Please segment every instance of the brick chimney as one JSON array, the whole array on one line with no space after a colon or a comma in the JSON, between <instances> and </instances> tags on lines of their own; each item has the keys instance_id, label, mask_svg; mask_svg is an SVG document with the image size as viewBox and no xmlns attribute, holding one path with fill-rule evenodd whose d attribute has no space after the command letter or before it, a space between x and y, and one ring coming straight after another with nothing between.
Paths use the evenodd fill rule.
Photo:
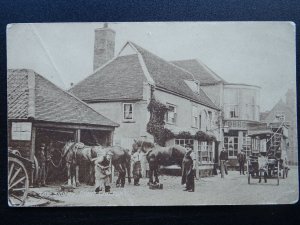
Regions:
<instances>
[{"instance_id":1,"label":"brick chimney","mask_svg":"<svg viewBox=\"0 0 300 225\"><path fill-rule=\"evenodd\" d=\"M101 28L95 29L95 33L94 54L94 58L93 67L94 71L103 65L108 61L114 57L115 43L115 31L109 28L107 23L104 23L104 24L103 28Z\"/></svg>"}]
</instances>

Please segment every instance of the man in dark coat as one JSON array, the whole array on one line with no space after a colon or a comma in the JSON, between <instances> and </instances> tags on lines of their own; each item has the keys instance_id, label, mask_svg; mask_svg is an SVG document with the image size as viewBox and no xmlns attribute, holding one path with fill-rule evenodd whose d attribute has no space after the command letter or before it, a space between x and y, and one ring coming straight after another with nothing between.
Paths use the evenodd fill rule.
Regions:
<instances>
[{"instance_id":1,"label":"man in dark coat","mask_svg":"<svg viewBox=\"0 0 300 225\"><path fill-rule=\"evenodd\" d=\"M244 151L242 149L242 151L238 153L237 157L239 165L239 170L241 175L243 172L243 175L245 175L244 170L244 165L246 161L246 155Z\"/></svg>"},{"instance_id":2,"label":"man in dark coat","mask_svg":"<svg viewBox=\"0 0 300 225\"><path fill-rule=\"evenodd\" d=\"M228 153L223 146L221 153L220 151L220 161L221 165L220 163L220 169L222 165L221 164L223 163L226 176L228 173L227 169L227 165L226 163L228 160Z\"/></svg>"},{"instance_id":3,"label":"man in dark coat","mask_svg":"<svg viewBox=\"0 0 300 225\"><path fill-rule=\"evenodd\" d=\"M46 182L45 184L46 178L46 163L47 159L45 147L46 147L44 143L41 143L41 144L37 150L36 156L38 163L39 170L38 171L38 178L37 183L38 187L42 186L46 186Z\"/></svg>"},{"instance_id":4,"label":"man in dark coat","mask_svg":"<svg viewBox=\"0 0 300 225\"><path fill-rule=\"evenodd\" d=\"M195 188L194 177L194 172L196 160L195 155L191 147L192 146L187 146L187 151L183 159L182 166L182 184L186 184L186 189L183 191L194 192Z\"/></svg>"}]
</instances>

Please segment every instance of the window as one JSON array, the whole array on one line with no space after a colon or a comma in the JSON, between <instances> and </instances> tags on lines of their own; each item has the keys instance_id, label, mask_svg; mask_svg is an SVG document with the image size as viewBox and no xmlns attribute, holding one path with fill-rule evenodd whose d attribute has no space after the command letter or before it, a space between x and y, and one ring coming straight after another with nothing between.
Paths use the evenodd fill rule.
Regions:
<instances>
[{"instance_id":1,"label":"window","mask_svg":"<svg viewBox=\"0 0 300 225\"><path fill-rule=\"evenodd\" d=\"M213 154L212 143L210 142L198 142L198 154L199 160L201 163L206 162L213 162Z\"/></svg>"},{"instance_id":2,"label":"window","mask_svg":"<svg viewBox=\"0 0 300 225\"><path fill-rule=\"evenodd\" d=\"M211 129L212 125L212 112L210 111L208 111L208 120L209 118L208 125L208 129Z\"/></svg>"},{"instance_id":3,"label":"window","mask_svg":"<svg viewBox=\"0 0 300 225\"><path fill-rule=\"evenodd\" d=\"M198 128L198 112L197 107L193 105L192 108L192 127Z\"/></svg>"},{"instance_id":4,"label":"window","mask_svg":"<svg viewBox=\"0 0 300 225\"><path fill-rule=\"evenodd\" d=\"M228 157L231 158L235 158L237 157L238 149L238 137L229 136L225 136L224 139L224 146L225 148L228 152Z\"/></svg>"},{"instance_id":5,"label":"window","mask_svg":"<svg viewBox=\"0 0 300 225\"><path fill-rule=\"evenodd\" d=\"M199 115L199 128L201 131L201 125L202 127L201 121L202 117L201 119L201 115Z\"/></svg>"},{"instance_id":6,"label":"window","mask_svg":"<svg viewBox=\"0 0 300 225\"><path fill-rule=\"evenodd\" d=\"M177 115L176 112L176 106L168 104L167 107L168 105L168 110L166 114L166 122L170 124L175 124L176 122Z\"/></svg>"},{"instance_id":7,"label":"window","mask_svg":"<svg viewBox=\"0 0 300 225\"><path fill-rule=\"evenodd\" d=\"M230 118L237 118L238 116L238 105L232 105L234 106L230 106L230 112L229 110L230 116Z\"/></svg>"},{"instance_id":8,"label":"window","mask_svg":"<svg viewBox=\"0 0 300 225\"><path fill-rule=\"evenodd\" d=\"M123 119L126 120L133 120L133 104L131 103L124 103L123 106Z\"/></svg>"},{"instance_id":9,"label":"window","mask_svg":"<svg viewBox=\"0 0 300 225\"><path fill-rule=\"evenodd\" d=\"M251 152L251 137L247 136L247 133L245 132L243 132L243 143L242 147L245 152L245 153L247 157L250 156Z\"/></svg>"},{"instance_id":10,"label":"window","mask_svg":"<svg viewBox=\"0 0 300 225\"><path fill-rule=\"evenodd\" d=\"M175 144L178 145L183 146L181 147L186 147L187 145L191 145L193 150L194 148L194 140L192 139L175 139Z\"/></svg>"},{"instance_id":11,"label":"window","mask_svg":"<svg viewBox=\"0 0 300 225\"><path fill-rule=\"evenodd\" d=\"M28 122L12 122L12 140L31 140L31 133L32 123Z\"/></svg>"}]
</instances>

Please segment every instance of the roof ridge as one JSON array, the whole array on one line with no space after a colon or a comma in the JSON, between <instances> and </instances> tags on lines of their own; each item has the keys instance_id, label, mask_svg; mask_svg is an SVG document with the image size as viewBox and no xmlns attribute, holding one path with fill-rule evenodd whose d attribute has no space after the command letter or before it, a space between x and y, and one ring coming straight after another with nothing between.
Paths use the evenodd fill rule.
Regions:
<instances>
[{"instance_id":1,"label":"roof ridge","mask_svg":"<svg viewBox=\"0 0 300 225\"><path fill-rule=\"evenodd\" d=\"M155 82L153 78L149 72L149 71L142 55L134 45L134 43L131 43L129 40L122 49L123 50L128 43L137 53L139 61L140 64L144 74L148 82L149 83L153 85L155 85Z\"/></svg>"},{"instance_id":2,"label":"roof ridge","mask_svg":"<svg viewBox=\"0 0 300 225\"><path fill-rule=\"evenodd\" d=\"M42 79L50 84L61 91L62 91L68 95L69 95L74 98L74 99L82 104L83 104L90 109L95 112L99 115L103 117L114 124L118 126L119 126L119 124L111 120L98 112L86 103L71 93L57 86L53 83L45 78L41 75L35 72L34 72L36 76L40 76Z\"/></svg>"},{"instance_id":3,"label":"roof ridge","mask_svg":"<svg viewBox=\"0 0 300 225\"><path fill-rule=\"evenodd\" d=\"M194 60L201 65L204 66L205 70L206 69L219 79L225 83L227 83L227 81L226 81L215 72L209 67L199 59L197 58Z\"/></svg>"},{"instance_id":4,"label":"roof ridge","mask_svg":"<svg viewBox=\"0 0 300 225\"><path fill-rule=\"evenodd\" d=\"M163 61L168 64L174 67L175 67L180 70L185 71L183 72L190 74L188 75L192 76L193 80L195 80L194 75L188 71L176 65L175 65L169 61L166 60L147 50L142 47L138 45L133 42L131 42L132 44L138 46L136 47L140 48L146 52L147 52Z\"/></svg>"}]
</instances>

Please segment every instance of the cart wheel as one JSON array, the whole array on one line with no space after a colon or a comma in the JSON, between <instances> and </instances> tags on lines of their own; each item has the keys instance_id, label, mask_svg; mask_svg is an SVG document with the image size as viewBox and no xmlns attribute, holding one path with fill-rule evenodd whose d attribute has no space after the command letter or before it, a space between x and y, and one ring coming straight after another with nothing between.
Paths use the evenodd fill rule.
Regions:
<instances>
[{"instance_id":1,"label":"cart wheel","mask_svg":"<svg viewBox=\"0 0 300 225\"><path fill-rule=\"evenodd\" d=\"M279 185L279 176L280 166L279 168L280 164L279 166L279 161L278 159L277 166L277 185Z\"/></svg>"},{"instance_id":2,"label":"cart wheel","mask_svg":"<svg viewBox=\"0 0 300 225\"><path fill-rule=\"evenodd\" d=\"M249 161L247 161L247 172L248 180L248 184L250 184L251 175L249 169Z\"/></svg>"},{"instance_id":3,"label":"cart wheel","mask_svg":"<svg viewBox=\"0 0 300 225\"><path fill-rule=\"evenodd\" d=\"M11 206L23 206L28 193L29 183L29 178L25 167L23 163L19 160L15 158L9 156L8 161L8 204Z\"/></svg>"}]
</instances>

